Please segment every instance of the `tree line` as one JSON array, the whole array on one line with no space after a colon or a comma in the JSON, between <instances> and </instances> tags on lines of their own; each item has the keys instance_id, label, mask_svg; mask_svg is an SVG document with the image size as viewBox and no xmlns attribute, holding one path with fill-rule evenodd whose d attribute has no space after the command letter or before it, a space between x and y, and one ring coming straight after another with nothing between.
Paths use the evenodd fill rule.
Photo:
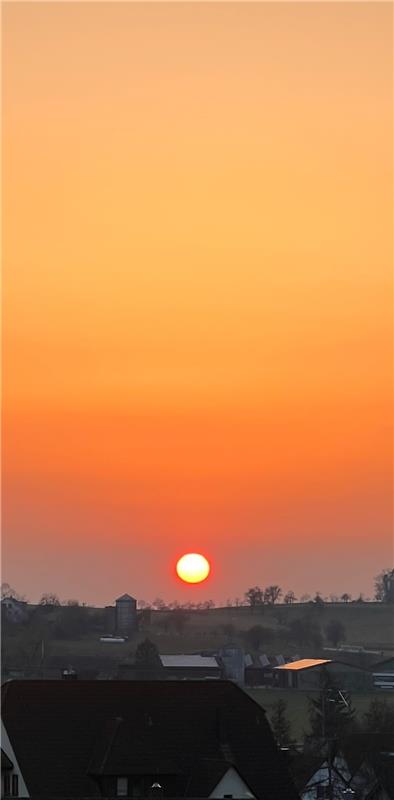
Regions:
<instances>
[{"instance_id":1,"label":"tree line","mask_svg":"<svg viewBox=\"0 0 394 800\"><path fill-rule=\"evenodd\" d=\"M245 592L243 597L227 598L226 607L248 606L252 608L265 605L272 606L281 603L285 605L291 605L295 603L312 603L319 604L340 602L345 603L354 602L361 603L371 601L361 593L354 600L349 592L345 592L340 595L332 593L325 597L317 590L313 596L305 592L298 599L292 589L285 591L278 584L271 584L264 588L258 585L248 588ZM196 603L190 602L181 603L176 600L167 603L162 597L157 597L151 602L138 600L138 609L151 609L161 611L170 611L179 609L204 611L216 607L215 602L211 599ZM86 603L81 603L76 599L61 600L56 592L44 592L41 596L38 604L44 606L86 606ZM390 568L385 568L374 578L374 601L381 602L386 601L386 578L393 573ZM12 598L19 601L28 602L26 596L19 594L9 583L3 582L1 586L1 598Z\"/></svg>"}]
</instances>

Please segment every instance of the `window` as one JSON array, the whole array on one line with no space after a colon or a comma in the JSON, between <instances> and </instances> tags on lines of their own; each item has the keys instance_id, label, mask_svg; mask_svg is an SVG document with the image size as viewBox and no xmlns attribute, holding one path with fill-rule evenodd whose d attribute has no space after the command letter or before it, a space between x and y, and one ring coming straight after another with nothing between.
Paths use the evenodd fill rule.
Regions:
<instances>
[{"instance_id":1,"label":"window","mask_svg":"<svg viewBox=\"0 0 394 800\"><path fill-rule=\"evenodd\" d=\"M18 776L17 774L13 774L12 777L12 795L13 797L17 797L19 793L18 780Z\"/></svg>"},{"instance_id":2,"label":"window","mask_svg":"<svg viewBox=\"0 0 394 800\"><path fill-rule=\"evenodd\" d=\"M117 796L127 796L128 792L128 778L126 777L118 777L117 780L116 792Z\"/></svg>"},{"instance_id":3,"label":"window","mask_svg":"<svg viewBox=\"0 0 394 800\"><path fill-rule=\"evenodd\" d=\"M4 781L3 786L4 792L4 796L10 796L10 786L11 782L10 780L10 776L7 772L4 775Z\"/></svg>"}]
</instances>

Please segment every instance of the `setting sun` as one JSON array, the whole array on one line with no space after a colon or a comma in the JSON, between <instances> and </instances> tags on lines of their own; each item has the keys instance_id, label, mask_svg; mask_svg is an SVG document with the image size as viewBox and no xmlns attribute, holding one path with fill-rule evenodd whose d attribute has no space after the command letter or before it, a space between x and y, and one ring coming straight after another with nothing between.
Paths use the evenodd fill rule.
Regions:
<instances>
[{"instance_id":1,"label":"setting sun","mask_svg":"<svg viewBox=\"0 0 394 800\"><path fill-rule=\"evenodd\" d=\"M177 562L176 569L177 574L180 579L188 583L198 583L203 581L208 577L210 570L210 565L208 560L203 555L195 553L188 553L181 557Z\"/></svg>"}]
</instances>

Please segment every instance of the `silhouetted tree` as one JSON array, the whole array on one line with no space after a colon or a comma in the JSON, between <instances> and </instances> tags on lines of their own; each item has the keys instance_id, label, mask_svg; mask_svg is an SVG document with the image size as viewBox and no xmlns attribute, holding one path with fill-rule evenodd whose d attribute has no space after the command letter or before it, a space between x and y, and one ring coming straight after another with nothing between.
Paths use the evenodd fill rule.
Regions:
<instances>
[{"instance_id":1,"label":"silhouetted tree","mask_svg":"<svg viewBox=\"0 0 394 800\"><path fill-rule=\"evenodd\" d=\"M264 595L263 591L259 586L255 586L248 589L245 593L245 598L250 606L253 607L263 604Z\"/></svg>"},{"instance_id":2,"label":"silhouetted tree","mask_svg":"<svg viewBox=\"0 0 394 800\"><path fill-rule=\"evenodd\" d=\"M165 602L162 598L158 597L153 601L152 605L154 609L159 610L165 610L167 607Z\"/></svg>"},{"instance_id":3,"label":"silhouetted tree","mask_svg":"<svg viewBox=\"0 0 394 800\"><path fill-rule=\"evenodd\" d=\"M350 695L346 695L346 704L336 686L330 680L328 674L323 674L322 687L318 697L308 699L308 711L310 730L310 734L307 739L312 748L320 749L328 740L340 743L347 738L350 729L354 721L355 711L351 701Z\"/></svg>"},{"instance_id":4,"label":"silhouetted tree","mask_svg":"<svg viewBox=\"0 0 394 800\"><path fill-rule=\"evenodd\" d=\"M348 593L346 592L342 594L340 600L341 598L342 602L347 603L351 600L351 595Z\"/></svg>"},{"instance_id":5,"label":"silhouetted tree","mask_svg":"<svg viewBox=\"0 0 394 800\"><path fill-rule=\"evenodd\" d=\"M160 667L161 663L158 650L155 644L148 638L147 638L138 644L135 654L135 662L138 667Z\"/></svg>"},{"instance_id":6,"label":"silhouetted tree","mask_svg":"<svg viewBox=\"0 0 394 800\"><path fill-rule=\"evenodd\" d=\"M270 585L265 589L264 594L264 602L268 604L274 604L279 598L282 594L282 589L277 585Z\"/></svg>"},{"instance_id":7,"label":"silhouetted tree","mask_svg":"<svg viewBox=\"0 0 394 800\"><path fill-rule=\"evenodd\" d=\"M339 641L345 641L346 637L346 633L345 628L343 624L340 620L334 619L330 620L325 629L325 631L327 638L333 645L335 647L338 645Z\"/></svg>"},{"instance_id":8,"label":"silhouetted tree","mask_svg":"<svg viewBox=\"0 0 394 800\"><path fill-rule=\"evenodd\" d=\"M271 643L274 637L273 630L265 628L260 625L255 625L243 633L243 637L247 643L253 650L257 651L260 649L261 645Z\"/></svg>"},{"instance_id":9,"label":"silhouetted tree","mask_svg":"<svg viewBox=\"0 0 394 800\"><path fill-rule=\"evenodd\" d=\"M290 640L301 647L310 644L317 648L321 647L322 641L322 637L320 629L315 623L306 617L293 620L288 627L288 636Z\"/></svg>"},{"instance_id":10,"label":"silhouetted tree","mask_svg":"<svg viewBox=\"0 0 394 800\"><path fill-rule=\"evenodd\" d=\"M294 592L291 590L290 590L285 594L284 599L284 603L287 604L293 604L297 599Z\"/></svg>"},{"instance_id":11,"label":"silhouetted tree","mask_svg":"<svg viewBox=\"0 0 394 800\"><path fill-rule=\"evenodd\" d=\"M41 597L39 603L40 605L45 606L60 606L60 601L58 595L54 593L44 593Z\"/></svg>"},{"instance_id":12,"label":"silhouetted tree","mask_svg":"<svg viewBox=\"0 0 394 800\"><path fill-rule=\"evenodd\" d=\"M384 601L386 592L385 585L385 580L386 576L391 575L392 571L390 568L385 568L375 577L374 582L375 592L374 596L375 600L380 601Z\"/></svg>"},{"instance_id":13,"label":"silhouetted tree","mask_svg":"<svg viewBox=\"0 0 394 800\"><path fill-rule=\"evenodd\" d=\"M281 747L291 742L291 726L286 714L287 708L287 704L283 699L279 699L273 704L270 717L271 729L276 740L280 747Z\"/></svg>"},{"instance_id":14,"label":"silhouetted tree","mask_svg":"<svg viewBox=\"0 0 394 800\"><path fill-rule=\"evenodd\" d=\"M4 582L1 585L1 599L12 598L19 601L26 601L26 597L24 595L20 595L14 588L12 588L8 583Z\"/></svg>"},{"instance_id":15,"label":"silhouetted tree","mask_svg":"<svg viewBox=\"0 0 394 800\"><path fill-rule=\"evenodd\" d=\"M394 741L394 706L385 699L374 698L371 702L367 711L363 716L363 727L365 731L375 734L388 734L392 735Z\"/></svg>"}]
</instances>

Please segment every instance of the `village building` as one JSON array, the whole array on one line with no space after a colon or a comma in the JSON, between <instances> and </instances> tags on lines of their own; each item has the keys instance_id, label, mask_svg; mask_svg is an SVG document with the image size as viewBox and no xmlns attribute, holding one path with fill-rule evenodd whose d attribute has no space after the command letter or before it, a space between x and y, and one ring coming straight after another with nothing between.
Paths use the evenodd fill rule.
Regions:
<instances>
[{"instance_id":1,"label":"village building","mask_svg":"<svg viewBox=\"0 0 394 800\"><path fill-rule=\"evenodd\" d=\"M356 666L337 661L333 661L326 659L299 659L301 660L286 663L273 668L274 677L273 685L282 688L290 688L302 690L318 690L328 682L350 691L361 691L371 689L373 685L372 673Z\"/></svg>"},{"instance_id":2,"label":"village building","mask_svg":"<svg viewBox=\"0 0 394 800\"><path fill-rule=\"evenodd\" d=\"M375 663L372 667L373 681L375 688L382 689L394 689L394 657Z\"/></svg>"},{"instance_id":3,"label":"village building","mask_svg":"<svg viewBox=\"0 0 394 800\"><path fill-rule=\"evenodd\" d=\"M9 681L3 688L2 714L6 734L2 743L5 755L4 773L18 763L19 797L46 800L107 797L142 798L163 795L167 798L233 798L255 800L298 800L298 794L282 754L278 749L262 708L231 681L156 681L152 682L124 681L26 681Z\"/></svg>"},{"instance_id":4,"label":"village building","mask_svg":"<svg viewBox=\"0 0 394 800\"><path fill-rule=\"evenodd\" d=\"M1 605L2 612L8 621L14 623L18 623L25 622L28 617L28 605L26 601L19 600L11 596L2 598Z\"/></svg>"},{"instance_id":5,"label":"village building","mask_svg":"<svg viewBox=\"0 0 394 800\"><path fill-rule=\"evenodd\" d=\"M117 633L124 634L129 634L133 632L137 629L137 620L136 599L132 597L128 594L124 594L115 601L115 628Z\"/></svg>"},{"instance_id":6,"label":"village building","mask_svg":"<svg viewBox=\"0 0 394 800\"><path fill-rule=\"evenodd\" d=\"M376 754L355 759L338 753L331 759L314 759L307 774L299 784L301 800L392 800L394 793L394 754Z\"/></svg>"},{"instance_id":7,"label":"village building","mask_svg":"<svg viewBox=\"0 0 394 800\"><path fill-rule=\"evenodd\" d=\"M164 655L159 655L162 668L163 666L164 677L168 679L210 679L214 678L219 679L222 677L222 669L216 658L212 656L204 656L197 654L178 654Z\"/></svg>"}]
</instances>

